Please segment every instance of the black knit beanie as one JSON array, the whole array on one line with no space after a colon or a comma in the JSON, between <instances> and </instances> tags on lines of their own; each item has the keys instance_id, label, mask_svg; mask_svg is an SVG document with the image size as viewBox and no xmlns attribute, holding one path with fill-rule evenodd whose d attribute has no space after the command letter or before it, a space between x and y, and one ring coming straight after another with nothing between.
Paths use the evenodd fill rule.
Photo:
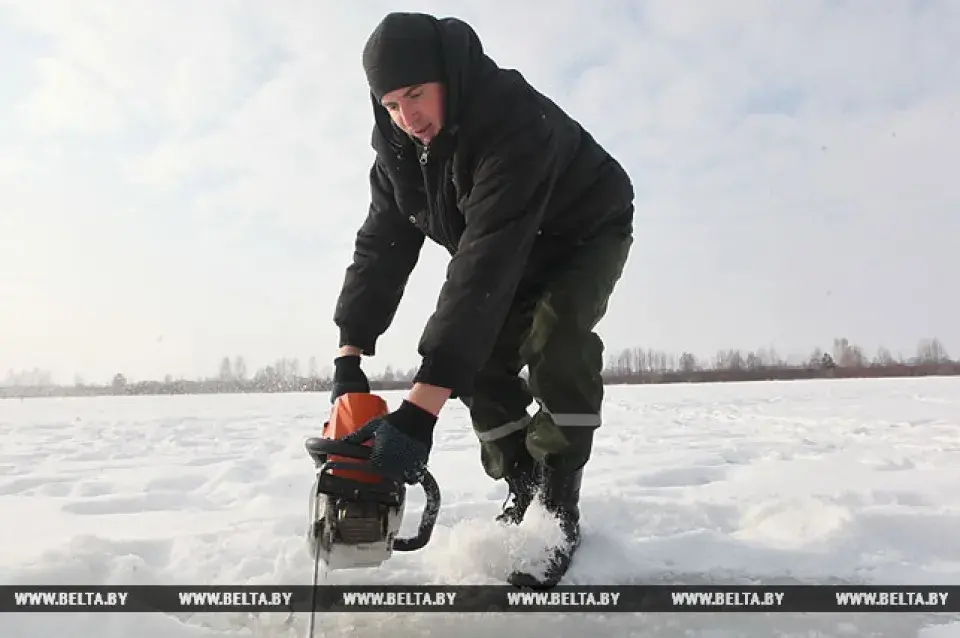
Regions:
<instances>
[{"instance_id":1,"label":"black knit beanie","mask_svg":"<svg viewBox=\"0 0 960 638\"><path fill-rule=\"evenodd\" d=\"M387 15L371 34L363 49L363 64L370 89L378 101L387 93L402 87L429 82L439 82L443 80L442 66L438 36L431 16L419 13L394 12Z\"/></svg>"}]
</instances>

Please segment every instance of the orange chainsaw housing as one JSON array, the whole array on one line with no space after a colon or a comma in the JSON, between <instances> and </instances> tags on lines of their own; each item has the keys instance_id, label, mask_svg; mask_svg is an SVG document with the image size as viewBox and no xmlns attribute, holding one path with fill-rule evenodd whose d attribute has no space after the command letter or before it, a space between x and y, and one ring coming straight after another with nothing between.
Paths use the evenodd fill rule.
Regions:
<instances>
[{"instance_id":1,"label":"orange chainsaw housing","mask_svg":"<svg viewBox=\"0 0 960 638\"><path fill-rule=\"evenodd\" d=\"M388 404L379 395L368 393L349 393L338 396L332 407L329 420L324 424L321 437L327 439L338 439L356 431L372 419L385 415L389 412ZM379 475L361 470L348 470L334 467L329 473L336 476L366 483L378 483L383 480ZM329 455L328 460L337 462L358 464L368 462L357 459L334 455ZM368 447L372 446L372 438L361 444Z\"/></svg>"}]
</instances>

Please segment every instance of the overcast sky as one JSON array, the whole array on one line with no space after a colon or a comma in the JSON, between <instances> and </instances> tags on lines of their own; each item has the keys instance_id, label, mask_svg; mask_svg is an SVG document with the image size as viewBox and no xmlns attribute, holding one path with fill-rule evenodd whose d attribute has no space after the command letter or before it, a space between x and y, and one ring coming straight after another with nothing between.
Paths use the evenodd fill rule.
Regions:
<instances>
[{"instance_id":1,"label":"overcast sky","mask_svg":"<svg viewBox=\"0 0 960 638\"><path fill-rule=\"evenodd\" d=\"M880 344L911 357L920 338L939 335L952 357L960 353L960 3L954 0L633 1L479 2L382 2L122 0L0 0L0 378L8 369L47 368L58 382L106 381L117 371L133 379L215 375L222 355L245 355L251 370L285 356L328 363L338 343L332 313L355 233L367 210L371 115L360 58L363 41L386 11L404 9L454 14L473 23L493 59L518 70L577 118L628 167L638 192L635 251L600 331L610 350L636 345L711 357L721 348L775 347L783 356L829 347L834 336L846 336L873 355ZM398 315L367 369L417 365L416 345L445 273L446 256L432 244L427 246Z\"/></svg>"}]
</instances>

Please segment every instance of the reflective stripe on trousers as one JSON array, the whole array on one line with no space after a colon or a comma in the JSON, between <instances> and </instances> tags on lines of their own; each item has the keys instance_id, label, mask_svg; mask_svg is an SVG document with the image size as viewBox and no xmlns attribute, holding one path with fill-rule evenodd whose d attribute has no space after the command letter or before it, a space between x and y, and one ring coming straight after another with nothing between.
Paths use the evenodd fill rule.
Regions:
<instances>
[{"instance_id":1,"label":"reflective stripe on trousers","mask_svg":"<svg viewBox=\"0 0 960 638\"><path fill-rule=\"evenodd\" d=\"M541 408L542 412L550 417L557 427L599 427L602 422L601 414L591 413L553 413L545 408ZM532 417L528 415L519 419L498 426L486 431L477 433L478 439L482 442L489 442L504 438L518 431L526 429L532 421Z\"/></svg>"}]
</instances>

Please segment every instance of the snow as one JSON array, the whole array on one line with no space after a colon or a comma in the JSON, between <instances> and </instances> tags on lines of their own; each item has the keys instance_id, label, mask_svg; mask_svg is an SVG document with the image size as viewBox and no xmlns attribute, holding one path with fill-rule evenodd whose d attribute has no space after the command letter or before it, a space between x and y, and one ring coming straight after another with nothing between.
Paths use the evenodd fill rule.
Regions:
<instances>
[{"instance_id":1,"label":"snow","mask_svg":"<svg viewBox=\"0 0 960 638\"><path fill-rule=\"evenodd\" d=\"M603 429L583 487L584 543L567 583L786 583L955 584L960 582L960 378L927 378L609 387ZM277 394L18 400L0 401L0 584L309 584L312 573L303 538L313 469L302 440L316 433L330 406L326 394ZM937 614L528 614L358 614L320 615L317 636L480 636L504 634L546 638L561 635L727 638L735 636L879 636L957 638L960 619ZM505 487L484 476L465 409L456 401L445 409L430 466L443 491L443 505L431 545L418 553L398 554L380 570L330 573L328 582L381 583L498 583L518 558L556 530L542 514L513 532L496 528L492 521L505 496ZM0 615L0 634L19 638L304 636L306 617L285 628L285 616L33 613ZM424 497L412 487L403 533L415 531ZM390 391L382 396L395 406L402 394Z\"/></svg>"}]
</instances>

